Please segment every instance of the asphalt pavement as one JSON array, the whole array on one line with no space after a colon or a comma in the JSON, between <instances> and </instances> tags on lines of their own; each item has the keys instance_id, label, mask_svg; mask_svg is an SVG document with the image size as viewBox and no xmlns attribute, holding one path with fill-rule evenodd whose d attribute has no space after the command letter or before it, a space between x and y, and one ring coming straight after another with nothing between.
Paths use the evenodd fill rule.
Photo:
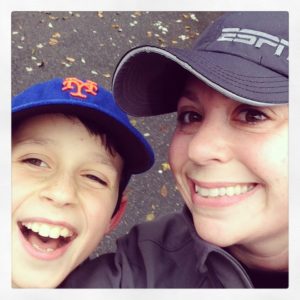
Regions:
<instances>
[{"instance_id":1,"label":"asphalt pavement","mask_svg":"<svg viewBox=\"0 0 300 300\"><path fill-rule=\"evenodd\" d=\"M12 71L11 78L12 97L35 83L58 77L72 76L95 81L107 89L111 90L111 82L114 69L120 58L130 49L137 46L146 44L164 47L171 46L182 48L192 45L207 25L219 16L223 12L197 12L171 11L165 12L153 11L149 12L143 11L122 12L112 11L98 12L60 11L44 12L12 12L12 41L11 55ZM105 238L92 255L92 257L115 249L115 239L128 231L134 224L153 220L168 213L180 210L182 206L182 199L176 190L174 181L168 164L167 153L170 140L175 124L176 118L175 114L169 114L154 117L140 118L130 118L132 123L147 139L155 150L156 161L151 170L146 173L132 177L127 189L129 201L125 215L117 229Z\"/></svg>"}]
</instances>

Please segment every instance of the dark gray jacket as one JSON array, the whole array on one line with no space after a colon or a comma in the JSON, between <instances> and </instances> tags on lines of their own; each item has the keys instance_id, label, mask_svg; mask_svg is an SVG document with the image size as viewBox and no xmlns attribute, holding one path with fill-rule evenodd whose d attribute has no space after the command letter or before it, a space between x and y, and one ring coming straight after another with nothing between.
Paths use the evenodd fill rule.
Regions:
<instances>
[{"instance_id":1,"label":"dark gray jacket","mask_svg":"<svg viewBox=\"0 0 300 300\"><path fill-rule=\"evenodd\" d=\"M248 288L253 287L247 274L238 261L227 252L200 239L194 228L190 213L185 206L183 212L167 215L155 221L141 224L134 226L130 233L117 241L117 252L103 255L96 259L87 261L73 271L60 287L65 288L225 288Z\"/></svg>"}]
</instances>

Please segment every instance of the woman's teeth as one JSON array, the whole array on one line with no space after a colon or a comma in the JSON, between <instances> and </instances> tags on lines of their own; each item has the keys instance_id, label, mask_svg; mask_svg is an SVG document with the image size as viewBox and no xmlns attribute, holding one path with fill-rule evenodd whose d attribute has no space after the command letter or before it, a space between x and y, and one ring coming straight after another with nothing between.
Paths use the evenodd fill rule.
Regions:
<instances>
[{"instance_id":1,"label":"woman's teeth","mask_svg":"<svg viewBox=\"0 0 300 300\"><path fill-rule=\"evenodd\" d=\"M249 184L247 185L237 185L224 187L218 188L205 188L195 185L195 192L200 195L200 196L209 198L211 197L213 198L225 196L229 196L240 195L248 192L253 189L255 185L253 184Z\"/></svg>"}]
</instances>

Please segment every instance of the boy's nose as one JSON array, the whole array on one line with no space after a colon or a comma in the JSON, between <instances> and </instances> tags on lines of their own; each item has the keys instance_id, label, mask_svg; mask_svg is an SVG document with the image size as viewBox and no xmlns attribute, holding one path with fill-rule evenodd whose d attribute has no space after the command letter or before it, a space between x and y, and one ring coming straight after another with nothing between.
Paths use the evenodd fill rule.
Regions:
<instances>
[{"instance_id":1,"label":"boy's nose","mask_svg":"<svg viewBox=\"0 0 300 300\"><path fill-rule=\"evenodd\" d=\"M62 173L58 174L53 174L51 178L47 178L47 182L45 184L44 188L41 190L40 195L41 198L51 202L57 206L64 206L74 204L77 202L75 180L70 175L66 173Z\"/></svg>"},{"instance_id":2,"label":"boy's nose","mask_svg":"<svg viewBox=\"0 0 300 300\"><path fill-rule=\"evenodd\" d=\"M217 124L213 122L204 122L194 134L189 142L188 149L188 156L190 160L199 165L204 165L216 163L225 163L231 160L233 154L232 151L232 142L231 144L232 137L224 124Z\"/></svg>"}]
</instances>

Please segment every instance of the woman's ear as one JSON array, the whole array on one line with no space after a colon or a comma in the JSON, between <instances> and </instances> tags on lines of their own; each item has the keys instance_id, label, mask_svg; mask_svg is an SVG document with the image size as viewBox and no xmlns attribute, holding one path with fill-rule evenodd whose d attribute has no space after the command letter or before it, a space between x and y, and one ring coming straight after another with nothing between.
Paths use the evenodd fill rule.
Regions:
<instances>
[{"instance_id":1,"label":"woman's ear","mask_svg":"<svg viewBox=\"0 0 300 300\"><path fill-rule=\"evenodd\" d=\"M127 195L123 194L121 200L120 205L118 210L111 219L108 227L106 231L106 234L115 229L121 220L125 212L128 200L128 199Z\"/></svg>"}]
</instances>

